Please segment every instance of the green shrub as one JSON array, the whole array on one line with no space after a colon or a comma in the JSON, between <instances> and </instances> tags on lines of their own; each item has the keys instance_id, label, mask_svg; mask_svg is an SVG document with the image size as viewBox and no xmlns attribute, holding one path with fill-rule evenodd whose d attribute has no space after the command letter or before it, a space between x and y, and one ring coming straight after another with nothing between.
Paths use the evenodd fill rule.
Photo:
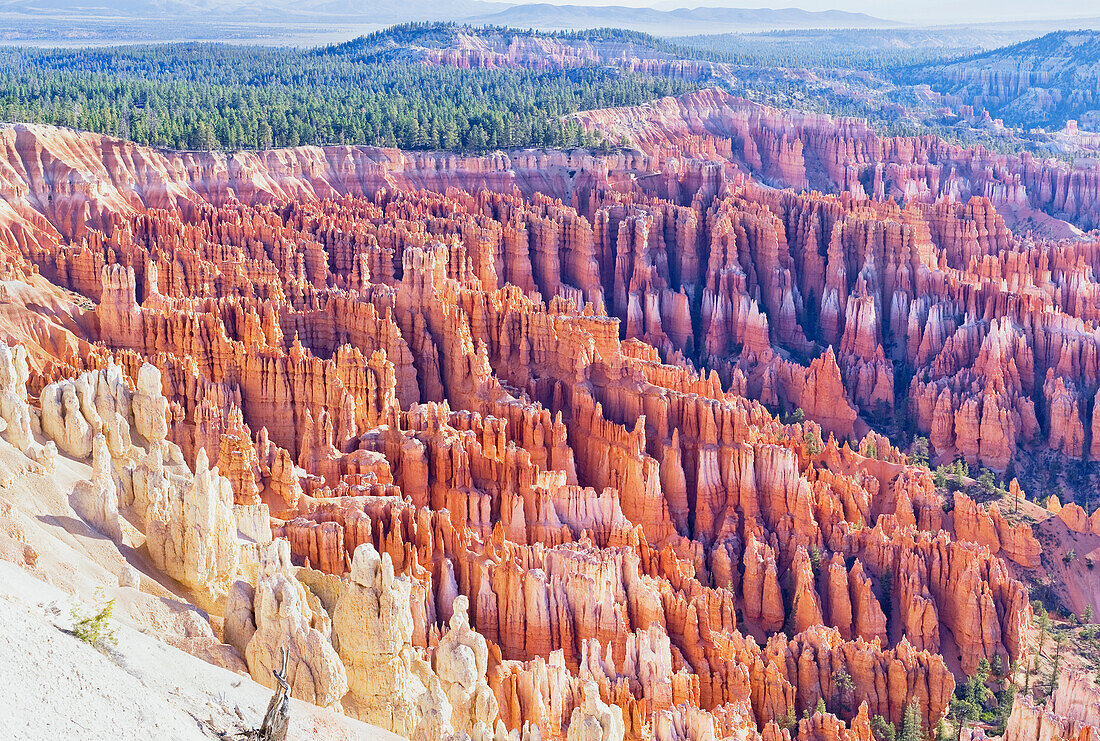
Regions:
<instances>
[{"instance_id":1,"label":"green shrub","mask_svg":"<svg viewBox=\"0 0 1100 741\"><path fill-rule=\"evenodd\" d=\"M104 600L104 594L99 589L96 593L96 607L92 608L93 612L89 613L81 606L72 607L71 615L73 622L72 634L80 640L98 649L111 645L117 645L117 640L114 629L110 626L115 600Z\"/></svg>"},{"instance_id":2,"label":"green shrub","mask_svg":"<svg viewBox=\"0 0 1100 741\"><path fill-rule=\"evenodd\" d=\"M874 715L871 721L871 727L872 733L876 741L895 741L896 737L896 729L893 723L886 721L884 717L880 715Z\"/></svg>"},{"instance_id":3,"label":"green shrub","mask_svg":"<svg viewBox=\"0 0 1100 741\"><path fill-rule=\"evenodd\" d=\"M928 465L930 450L928 438L919 436L913 440L909 454L910 462L915 465Z\"/></svg>"},{"instance_id":4,"label":"green shrub","mask_svg":"<svg viewBox=\"0 0 1100 741\"><path fill-rule=\"evenodd\" d=\"M923 737L923 730L921 708L919 700L914 696L907 706L904 714L902 726L898 741L922 741Z\"/></svg>"},{"instance_id":5,"label":"green shrub","mask_svg":"<svg viewBox=\"0 0 1100 741\"><path fill-rule=\"evenodd\" d=\"M824 448L820 437L813 431L807 430L804 435L804 444L806 445L807 453L811 456L816 456L822 453Z\"/></svg>"},{"instance_id":6,"label":"green shrub","mask_svg":"<svg viewBox=\"0 0 1100 741\"><path fill-rule=\"evenodd\" d=\"M817 576L820 572L822 564L822 554L820 549L816 544L812 544L808 550L808 554L813 572Z\"/></svg>"}]
</instances>

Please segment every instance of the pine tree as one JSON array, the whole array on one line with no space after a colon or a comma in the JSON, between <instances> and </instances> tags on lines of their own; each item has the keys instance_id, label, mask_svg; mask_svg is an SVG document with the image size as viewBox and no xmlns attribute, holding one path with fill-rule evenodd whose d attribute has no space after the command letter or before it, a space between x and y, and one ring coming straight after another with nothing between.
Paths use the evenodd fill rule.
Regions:
<instances>
[{"instance_id":1,"label":"pine tree","mask_svg":"<svg viewBox=\"0 0 1100 741\"><path fill-rule=\"evenodd\" d=\"M896 741L896 729L893 723L886 721L884 717L880 715L874 715L871 721L871 725L872 733L876 741Z\"/></svg>"},{"instance_id":2,"label":"pine tree","mask_svg":"<svg viewBox=\"0 0 1100 741\"><path fill-rule=\"evenodd\" d=\"M1056 651L1051 666L1050 676L1048 682L1048 697L1052 695L1056 686L1058 677L1061 657L1066 639L1064 635L1059 634L1056 639Z\"/></svg>"},{"instance_id":3,"label":"pine tree","mask_svg":"<svg viewBox=\"0 0 1100 741\"><path fill-rule=\"evenodd\" d=\"M922 741L923 735L921 707L918 699L915 696L906 707L903 719L900 735L897 741Z\"/></svg>"}]
</instances>

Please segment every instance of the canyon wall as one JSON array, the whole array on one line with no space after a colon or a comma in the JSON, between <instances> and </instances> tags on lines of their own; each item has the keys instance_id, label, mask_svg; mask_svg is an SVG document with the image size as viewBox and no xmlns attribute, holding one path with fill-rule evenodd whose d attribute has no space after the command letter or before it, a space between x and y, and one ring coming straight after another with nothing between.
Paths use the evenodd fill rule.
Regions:
<instances>
[{"instance_id":1,"label":"canyon wall","mask_svg":"<svg viewBox=\"0 0 1100 741\"><path fill-rule=\"evenodd\" d=\"M895 201L771 188L776 177L802 189L829 176L824 154L853 148L854 126L756 111L736 147L706 132L645 133L636 153L520 152L475 158L347 147L227 154L159 152L86 134L21 125L0 130L3 237L13 283L64 288L65 316L42 300L20 300L0 321L0 337L21 345L10 386L64 456L94 460L96 473L77 499L86 521L111 532L121 518L138 522L153 562L225 621L224 641L241 653L256 681L267 681L280 644L291 646L296 695L413 737L661 739L868 737L873 715L898 723L914 697L928 728L945 712L957 679L985 660L1020 658L1031 616L1027 590L1011 569L1034 567L1040 549L1031 532L960 497L949 516L927 468L915 466L870 424L908 413L939 454L1004 470L1023 446L1048 446L1072 457L1092 454L1091 402L1099 390L1092 276L1100 245L1090 239L1047 244L1013 235L989 197ZM14 404L6 438L29 456L50 458L18 430L33 427ZM682 103L736 131L741 118L696 97Z\"/></svg>"}]
</instances>

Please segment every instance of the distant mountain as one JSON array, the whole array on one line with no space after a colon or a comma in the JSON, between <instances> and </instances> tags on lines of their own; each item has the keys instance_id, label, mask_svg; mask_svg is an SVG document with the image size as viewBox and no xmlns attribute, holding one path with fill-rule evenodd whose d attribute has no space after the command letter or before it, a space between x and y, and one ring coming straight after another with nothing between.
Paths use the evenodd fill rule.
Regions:
<instances>
[{"instance_id":1,"label":"distant mountain","mask_svg":"<svg viewBox=\"0 0 1100 741\"><path fill-rule=\"evenodd\" d=\"M566 30L600 27L616 27L662 34L713 33L780 29L839 28L885 28L899 25L860 13L834 11L813 12L792 8L778 10L711 7L683 8L664 10L618 6L587 6L542 4L512 5L482 0L0 0L0 14L146 19L152 17L179 17L191 20L214 17L282 22L290 20L319 22L337 20L377 23L428 20L464 20L527 28Z\"/></svg>"},{"instance_id":2,"label":"distant mountain","mask_svg":"<svg viewBox=\"0 0 1100 741\"><path fill-rule=\"evenodd\" d=\"M1096 0L986 0L923 0L916 2L908 0L792 0L658 0L645 3L660 10L672 10L682 7L749 5L780 7L794 5L810 10L824 10L842 5L846 10L865 13L918 26L957 24L977 25L998 22L1017 22L1036 23L1032 36L1051 31L1081 27L1060 23L1051 28L1048 24L1067 19L1081 20L1082 15L1096 12ZM582 0L562 0L566 2L578 2ZM605 0L609 2L622 2L622 0Z\"/></svg>"},{"instance_id":3,"label":"distant mountain","mask_svg":"<svg viewBox=\"0 0 1100 741\"><path fill-rule=\"evenodd\" d=\"M283 22L289 21L320 22L339 20L375 23L428 20L447 20L491 13L507 8L508 4L478 0L0 0L0 14L39 16L109 17L139 20L154 17L183 18L194 21L215 17L241 20Z\"/></svg>"},{"instance_id":4,"label":"distant mountain","mask_svg":"<svg viewBox=\"0 0 1100 741\"><path fill-rule=\"evenodd\" d=\"M362 21L380 22L430 20L455 20L498 11L510 7L507 3L478 0L307 0L300 2L282 0L287 6L287 12L309 15L347 18Z\"/></svg>"},{"instance_id":5,"label":"distant mountain","mask_svg":"<svg viewBox=\"0 0 1100 741\"><path fill-rule=\"evenodd\" d=\"M981 27L956 27L929 29L791 29L752 33L729 33L678 37L674 41L681 47L710 52L718 59L742 64L781 67L835 69L839 65L846 69L887 71L902 66L940 64L1032 38L1032 34L1015 30L1003 31Z\"/></svg>"},{"instance_id":6,"label":"distant mountain","mask_svg":"<svg viewBox=\"0 0 1100 741\"><path fill-rule=\"evenodd\" d=\"M201 0L150 0L146 2L139 0L60 0L0 0L0 13L12 13L32 15L54 15L59 14L117 16L130 16L142 13L155 16L176 15L206 11L218 3ZM238 6L244 3L220 3Z\"/></svg>"},{"instance_id":7,"label":"distant mountain","mask_svg":"<svg viewBox=\"0 0 1100 741\"><path fill-rule=\"evenodd\" d=\"M949 63L911 67L899 73L907 83L927 84L936 91L947 94L1012 125L1027 127L1061 128L1068 119L1075 119L1092 130L1100 130L1100 32L1089 30L1055 32L1033 39Z\"/></svg>"},{"instance_id":8,"label":"distant mountain","mask_svg":"<svg viewBox=\"0 0 1100 741\"><path fill-rule=\"evenodd\" d=\"M517 5L495 13L478 17L473 21L517 27L550 30L567 30L600 27L617 27L661 35L679 35L739 32L785 29L839 28L892 28L899 24L865 14L832 10L815 12L792 8L787 9L704 7L663 10L610 5L603 6L556 5L540 3Z\"/></svg>"}]
</instances>

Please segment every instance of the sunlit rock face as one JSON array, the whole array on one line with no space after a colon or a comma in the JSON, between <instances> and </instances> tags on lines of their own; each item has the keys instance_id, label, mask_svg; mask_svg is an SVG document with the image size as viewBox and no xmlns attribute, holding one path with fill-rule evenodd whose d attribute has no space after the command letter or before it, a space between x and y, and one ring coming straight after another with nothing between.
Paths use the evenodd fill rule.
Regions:
<instances>
[{"instance_id":1,"label":"sunlit rock face","mask_svg":"<svg viewBox=\"0 0 1100 741\"><path fill-rule=\"evenodd\" d=\"M601 739L868 738L873 715L899 724L912 697L930 726L945 712L958 673L999 657L1003 667L1021 656L1032 608L1012 569L1038 566L1041 548L1032 531L957 495L946 512L931 477L875 430L904 410L938 457L1005 471L1023 451L1047 448L1078 458L1096 445L1097 335L1099 242L1023 240L1005 225L1026 209L1088 225L1093 201L1061 195L1093 181L1068 167L960 149L932 139L884 139L854 121L780 112L709 92L638 109L589 112L581 120L638 146L615 154L525 151L473 157L342 146L228 154L159 152L91 135L24 125L0 130L0 243L20 280L57 285L85 296L84 306L25 302L4 317L22 349L0 355L0 409L9 442L44 460L59 454L92 461L94 475L74 493L82 518L114 539L129 514L156 566L224 619L225 637L262 682L289 647L293 694L414 738ZM1068 507L1063 519L1084 533L1098 528ZM57 450L32 449L34 426Z\"/></svg>"}]
</instances>

